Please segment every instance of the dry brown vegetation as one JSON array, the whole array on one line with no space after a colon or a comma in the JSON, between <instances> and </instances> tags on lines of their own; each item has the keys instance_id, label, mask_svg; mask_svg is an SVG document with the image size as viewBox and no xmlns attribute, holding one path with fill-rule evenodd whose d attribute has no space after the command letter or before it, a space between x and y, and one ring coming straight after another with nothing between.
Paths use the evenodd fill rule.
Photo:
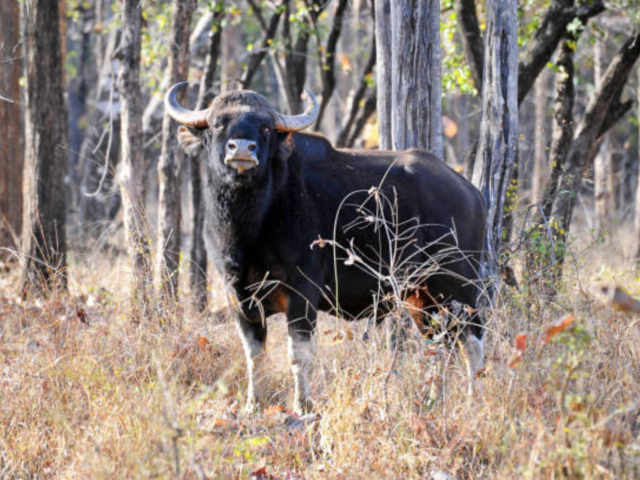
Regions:
<instances>
[{"instance_id":1,"label":"dry brown vegetation","mask_svg":"<svg viewBox=\"0 0 640 480\"><path fill-rule=\"evenodd\" d=\"M638 478L640 474L639 410L640 386L640 331L638 315L613 311L590 292L600 281L622 285L632 294L640 295L640 279L632 266L614 260L624 258L626 232L622 228L603 245L589 246L588 232L575 247L559 298L549 303L524 288L504 290L499 307L490 315L486 367L473 398L468 397L464 369L456 353L452 357L440 399L430 399L433 353L427 343L414 344L390 372L392 356L379 337L367 342L359 340L365 323L348 323L324 315L319 319L319 351L311 379L317 415L300 419L289 413L292 391L285 347L286 328L282 318L271 318L268 344L270 401L262 413L253 417L240 414L245 392L244 356L232 322L195 313L188 300L177 306L169 322L138 322L127 313L128 266L124 260L94 256L72 257L68 295L23 302L14 287L17 273L4 273L0 279L0 468L1 478L248 478L444 478L544 478L565 477ZM213 287L213 309L224 306L225 298L220 284ZM574 322L557 323L573 314ZM531 274L517 270L520 279ZM385 378L390 374L385 396Z\"/></svg>"}]
</instances>

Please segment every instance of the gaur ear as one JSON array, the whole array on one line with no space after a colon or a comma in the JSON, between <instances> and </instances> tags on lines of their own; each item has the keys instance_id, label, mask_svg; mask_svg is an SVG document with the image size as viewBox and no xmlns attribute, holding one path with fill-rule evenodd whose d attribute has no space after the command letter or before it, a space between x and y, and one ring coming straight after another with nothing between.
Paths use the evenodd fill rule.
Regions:
<instances>
[{"instance_id":1,"label":"gaur ear","mask_svg":"<svg viewBox=\"0 0 640 480\"><path fill-rule=\"evenodd\" d=\"M201 139L193 133L185 126L180 126L177 131L178 141L183 150L190 156L194 157L199 154L203 146Z\"/></svg>"},{"instance_id":2,"label":"gaur ear","mask_svg":"<svg viewBox=\"0 0 640 480\"><path fill-rule=\"evenodd\" d=\"M277 155L282 162L287 161L293 151L294 147L293 138L292 133L279 133L280 139Z\"/></svg>"}]
</instances>

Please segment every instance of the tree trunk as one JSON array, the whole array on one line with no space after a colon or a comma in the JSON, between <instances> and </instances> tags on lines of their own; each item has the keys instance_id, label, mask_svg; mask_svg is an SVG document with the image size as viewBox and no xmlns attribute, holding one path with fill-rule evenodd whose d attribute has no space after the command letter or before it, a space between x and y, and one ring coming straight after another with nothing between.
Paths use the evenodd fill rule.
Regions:
<instances>
[{"instance_id":1,"label":"tree trunk","mask_svg":"<svg viewBox=\"0 0 640 480\"><path fill-rule=\"evenodd\" d=\"M118 114L119 107L117 97L114 93L116 80L112 57L113 53L120 42L120 28L114 28L109 34L106 44L101 39L100 48L105 48L99 65L97 78L92 95L92 103L87 112L87 126L80 150L78 170L80 175L81 194L79 199L78 220L84 234L88 234L90 238L99 238L117 213L121 205L120 196L114 177L120 154L120 118ZM102 34L97 34L96 39L101 38Z\"/></svg>"},{"instance_id":2,"label":"tree trunk","mask_svg":"<svg viewBox=\"0 0 640 480\"><path fill-rule=\"evenodd\" d=\"M133 269L131 305L133 312L145 318L149 316L153 300L152 270L151 266L149 228L146 219L144 200L143 170L144 166L140 77L140 61L142 14L141 4L139 0L123 0L122 9L122 32L121 43L115 55L119 61L118 78L118 86L121 109L121 168L119 177L124 211L124 220L128 249Z\"/></svg>"},{"instance_id":3,"label":"tree trunk","mask_svg":"<svg viewBox=\"0 0 640 480\"><path fill-rule=\"evenodd\" d=\"M636 189L635 208L635 238L637 242L636 255L636 263L640 266L640 127L639 125L638 138L638 142L637 149L639 158L638 160L639 164L638 173L638 181ZM637 93L639 99L640 97L640 64L637 70ZM640 118L640 102L638 102L637 110L638 118Z\"/></svg>"},{"instance_id":4,"label":"tree trunk","mask_svg":"<svg viewBox=\"0 0 640 480\"><path fill-rule=\"evenodd\" d=\"M542 196L544 185L544 180L547 176L547 137L545 125L546 121L547 100L546 89L548 84L546 70L540 74L535 85L535 132L534 155L533 178L532 187L531 204L537 204L542 200Z\"/></svg>"},{"instance_id":5,"label":"tree trunk","mask_svg":"<svg viewBox=\"0 0 640 480\"><path fill-rule=\"evenodd\" d=\"M475 0L456 0L456 10L460 28L462 33L461 38L465 54L474 84L478 92L482 93L483 59L483 42L476 11Z\"/></svg>"},{"instance_id":6,"label":"tree trunk","mask_svg":"<svg viewBox=\"0 0 640 480\"><path fill-rule=\"evenodd\" d=\"M285 9L284 16L287 21L283 22L282 31L282 39L285 45L285 69L286 73L285 78L287 86L290 110L289 114L297 114L301 108L301 95L306 82L309 35L312 26L308 25L308 20L305 18L300 26L300 32L294 44L291 32L291 22L287 20L289 19L296 5L292 6L290 0L284 0ZM313 14L321 13L318 11Z\"/></svg>"},{"instance_id":7,"label":"tree trunk","mask_svg":"<svg viewBox=\"0 0 640 480\"><path fill-rule=\"evenodd\" d=\"M607 228L609 220L613 211L613 171L609 135L605 134L602 140L599 151L594 163L594 177L595 189L594 196L597 228L601 229ZM601 84L603 74L606 68L606 45L603 39L597 39L594 45L594 83L595 89L599 88Z\"/></svg>"},{"instance_id":8,"label":"tree trunk","mask_svg":"<svg viewBox=\"0 0 640 480\"><path fill-rule=\"evenodd\" d=\"M163 131L162 149L158 167L159 192L157 273L163 289L172 301L177 297L181 249L181 171L184 155L177 142L177 125L166 112L163 121ZM168 67L171 85L184 80L188 77L189 61L189 39L192 15L196 7L196 0L176 0L174 13L172 17L171 50ZM184 103L184 93L181 101Z\"/></svg>"},{"instance_id":9,"label":"tree trunk","mask_svg":"<svg viewBox=\"0 0 640 480\"><path fill-rule=\"evenodd\" d=\"M501 248L503 213L506 194L516 156L518 133L518 56L517 29L517 0L486 0L486 26L484 56L482 104L482 115L479 142L472 180L482 193L488 210L485 252L482 257L482 273L490 282L490 299L494 299L497 293L498 281L498 256Z\"/></svg>"},{"instance_id":10,"label":"tree trunk","mask_svg":"<svg viewBox=\"0 0 640 480\"><path fill-rule=\"evenodd\" d=\"M190 281L191 291L199 311L204 311L207 306L207 285L208 281L207 270L208 259L203 236L204 226L204 208L202 192L202 186L201 163L198 157L189 156L190 168L193 216L193 227L190 266ZM204 109L211 103L215 95L213 89L217 64L220 55L222 35L222 19L224 15L224 3L218 3L214 12L213 25L214 32L210 39L209 48L206 58L198 94L196 110Z\"/></svg>"},{"instance_id":11,"label":"tree trunk","mask_svg":"<svg viewBox=\"0 0 640 480\"><path fill-rule=\"evenodd\" d=\"M348 0L338 0L337 4L334 10L334 15L332 27L324 51L324 61L321 65L321 73L323 81L322 95L320 104L320 108L314 129L318 132L322 123L323 117L336 85L336 77L335 73L336 65L337 44L341 34L343 20L348 3Z\"/></svg>"},{"instance_id":12,"label":"tree trunk","mask_svg":"<svg viewBox=\"0 0 640 480\"><path fill-rule=\"evenodd\" d=\"M391 4L391 0L375 0L375 34L377 62L376 71L377 80L376 84L377 88L377 111L379 127L379 139L380 149L384 150L388 150L392 149L392 123L391 119L392 109L392 47Z\"/></svg>"},{"instance_id":13,"label":"tree trunk","mask_svg":"<svg viewBox=\"0 0 640 480\"><path fill-rule=\"evenodd\" d=\"M551 214L553 204L558 188L558 181L564 167L573 137L574 127L573 112L575 96L573 50L567 40L562 46L556 63L560 71L556 73L551 145L549 163L552 167L549 178L545 184L541 207L536 214L535 225L543 226L548 220Z\"/></svg>"},{"instance_id":14,"label":"tree trunk","mask_svg":"<svg viewBox=\"0 0 640 480\"><path fill-rule=\"evenodd\" d=\"M60 17L60 2L48 0L26 0L23 5L24 38L26 54L26 87L23 228L22 243L23 265L22 286L24 291L35 290L44 293L60 288L66 288L65 268L66 264L66 197L65 178L67 167L67 156L64 147L67 142L67 115L64 97L64 76L60 32L58 28Z\"/></svg>"},{"instance_id":15,"label":"tree trunk","mask_svg":"<svg viewBox=\"0 0 640 480\"><path fill-rule=\"evenodd\" d=\"M442 127L441 78L440 42L440 0L397 0L392 3L391 13L392 69L391 91L392 101L391 117L392 127L392 146L394 150L403 150L416 147L429 150L439 158L444 160Z\"/></svg>"},{"instance_id":16,"label":"tree trunk","mask_svg":"<svg viewBox=\"0 0 640 480\"><path fill-rule=\"evenodd\" d=\"M22 63L20 59L20 6L17 0L6 0L0 3L0 72L0 259L8 258L8 253L1 248L19 249L22 221L22 138L20 124L20 95L19 80L22 73Z\"/></svg>"}]
</instances>

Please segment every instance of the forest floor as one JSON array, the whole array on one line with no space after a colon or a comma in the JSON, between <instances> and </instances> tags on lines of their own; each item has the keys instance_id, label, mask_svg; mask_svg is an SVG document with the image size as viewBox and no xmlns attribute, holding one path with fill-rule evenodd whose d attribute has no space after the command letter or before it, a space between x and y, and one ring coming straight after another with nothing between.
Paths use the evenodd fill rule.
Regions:
<instances>
[{"instance_id":1,"label":"forest floor","mask_svg":"<svg viewBox=\"0 0 640 480\"><path fill-rule=\"evenodd\" d=\"M640 279L632 264L623 262L628 236L622 229L603 243L590 244L589 234L574 246L559 296L551 303L524 287L522 279L532 276L514 260L520 287L505 287L498 306L489 317L486 369L477 381L474 396L468 397L466 376L459 353L453 352L439 397L431 398L433 347L417 341L394 365L380 333L367 343L360 340L365 322L350 323L321 315L318 331L318 351L310 379L316 415L299 418L291 413L292 381L286 357L285 325L282 318L271 318L268 345L268 403L258 415L242 415L246 383L243 351L232 321L196 313L187 294L166 321L137 321L128 312L128 266L123 256L70 253L69 292L43 300L21 300L15 271L0 274L0 478L412 478L545 478L564 477L639 478L640 323L638 315L614 311L598 301L591 288L603 282L622 286L633 295L640 295ZM212 288L212 311L225 306L225 296L218 281Z\"/></svg>"}]
</instances>

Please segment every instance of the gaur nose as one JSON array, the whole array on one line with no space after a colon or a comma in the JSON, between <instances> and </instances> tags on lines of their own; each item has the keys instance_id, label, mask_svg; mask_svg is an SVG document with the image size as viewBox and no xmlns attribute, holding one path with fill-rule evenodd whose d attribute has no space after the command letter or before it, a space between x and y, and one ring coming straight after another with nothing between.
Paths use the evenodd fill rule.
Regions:
<instances>
[{"instance_id":1,"label":"gaur nose","mask_svg":"<svg viewBox=\"0 0 640 480\"><path fill-rule=\"evenodd\" d=\"M227 146L227 152L234 156L249 155L253 156L252 154L256 151L257 145L255 141L242 139L233 139L228 141Z\"/></svg>"}]
</instances>

